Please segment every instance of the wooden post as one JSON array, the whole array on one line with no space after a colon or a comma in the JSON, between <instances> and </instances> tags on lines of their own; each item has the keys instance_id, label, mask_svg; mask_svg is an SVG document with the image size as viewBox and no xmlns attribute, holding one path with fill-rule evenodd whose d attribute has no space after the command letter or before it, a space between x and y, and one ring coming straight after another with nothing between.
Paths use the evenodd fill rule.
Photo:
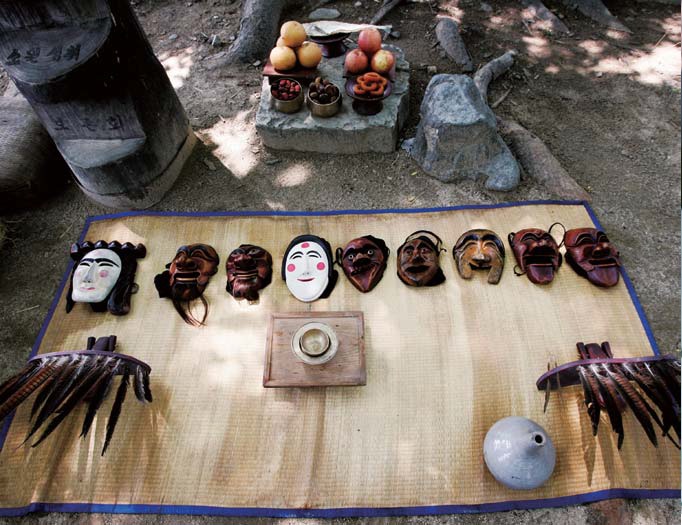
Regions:
<instances>
[{"instance_id":1,"label":"wooden post","mask_svg":"<svg viewBox=\"0 0 682 525\"><path fill-rule=\"evenodd\" d=\"M0 62L34 109L73 172L76 180L86 195L103 205L120 208L146 208L159 201L176 179L195 142L187 117L163 68L155 55L126 0L3 0L0 4Z\"/></svg>"}]
</instances>

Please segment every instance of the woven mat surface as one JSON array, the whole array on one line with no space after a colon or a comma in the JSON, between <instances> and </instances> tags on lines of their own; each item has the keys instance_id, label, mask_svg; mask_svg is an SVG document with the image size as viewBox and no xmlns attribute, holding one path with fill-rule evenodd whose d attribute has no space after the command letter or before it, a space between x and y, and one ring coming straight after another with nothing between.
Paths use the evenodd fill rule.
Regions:
<instances>
[{"instance_id":1,"label":"woven mat surface","mask_svg":"<svg viewBox=\"0 0 682 525\"><path fill-rule=\"evenodd\" d=\"M182 506L205 506L214 508L311 509L376 508L507 503L545 500L615 489L680 489L680 453L667 441L653 448L630 412L625 415L625 442L620 452L604 415L597 438L593 438L578 386L551 397L547 413L542 412L544 396L534 385L550 361L560 363L576 360L575 342L610 342L617 357L648 355L654 352L624 281L610 289L597 289L564 263L552 285L540 287L513 273L514 261L506 234L527 227L547 227L558 220L568 228L593 225L583 205L536 204L509 207L432 212L318 216L232 216L202 217L137 215L90 221L84 239L143 242L149 252L138 268L139 293L133 297L131 314L123 317L94 313L81 303L67 316L64 290L38 348L40 353L83 348L88 336L118 335L118 350L148 362L152 368L153 405L141 405L129 396L107 455L100 457L111 394L87 440L77 439L84 412L76 412L40 447L20 446L26 433L30 403L17 411L0 456L0 508L19 508L34 502L137 505ZM363 388L263 389L262 381L267 323L270 312L358 310L364 312L367 383ZM294 236L310 232L326 238L334 248L367 233L384 239L392 252L382 283L369 294L358 293L342 274L330 298L305 305L292 297L278 274L285 248ZM482 444L487 430L498 418L518 414L538 421L551 435L557 450L557 467L548 484L530 492L511 491L498 484L483 465ZM159 299L152 282L181 244L205 242L217 248L222 261L205 294L211 306L206 327L196 329L183 323L168 300ZM407 235L422 228L436 232L449 250L440 257L447 281L436 288L407 288L397 277L395 251ZM467 282L458 277L451 250L460 234L471 228L491 228L506 242L507 260L500 285L488 285L482 272ZM225 260L232 249L245 242L264 246L274 257L273 283L263 291L258 305L235 301L225 291Z\"/></svg>"}]
</instances>

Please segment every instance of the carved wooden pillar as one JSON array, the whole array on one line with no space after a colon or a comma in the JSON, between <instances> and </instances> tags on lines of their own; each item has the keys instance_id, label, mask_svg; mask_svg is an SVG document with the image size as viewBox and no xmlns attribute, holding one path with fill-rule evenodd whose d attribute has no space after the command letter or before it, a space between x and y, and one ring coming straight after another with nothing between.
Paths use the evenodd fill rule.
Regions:
<instances>
[{"instance_id":1,"label":"carved wooden pillar","mask_svg":"<svg viewBox=\"0 0 682 525\"><path fill-rule=\"evenodd\" d=\"M0 61L23 95L31 104L72 170L79 185L88 196L103 205L121 208L146 208L159 201L176 179L195 142L187 117L163 68L155 55L126 0L3 0L0 4Z\"/></svg>"}]
</instances>

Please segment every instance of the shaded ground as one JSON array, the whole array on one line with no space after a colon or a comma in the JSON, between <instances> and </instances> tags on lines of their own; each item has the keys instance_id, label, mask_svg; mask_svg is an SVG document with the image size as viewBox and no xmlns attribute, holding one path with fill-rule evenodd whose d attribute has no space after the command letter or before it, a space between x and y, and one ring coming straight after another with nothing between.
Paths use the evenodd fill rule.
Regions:
<instances>
[{"instance_id":1,"label":"shaded ground","mask_svg":"<svg viewBox=\"0 0 682 525\"><path fill-rule=\"evenodd\" d=\"M410 117L402 138L412 135L417 125L419 104L430 77L425 66L434 64L440 72L458 72L434 45L435 14L447 13L461 21L464 39L477 65L515 47L521 55L510 73L492 84L488 99L495 101L511 87L511 92L495 112L519 121L547 144L570 174L591 193L597 216L620 249L662 352L680 349L680 75L680 7L621 2L609 2L610 10L633 30L631 37L605 30L554 2L545 3L563 16L573 35L556 39L525 25L517 2L489 1L490 13L478 1L448 0L437 6L409 3L386 18L402 34L398 40L412 66ZM208 69L238 29L239 2L148 0L134 2L143 27L169 74L201 140L178 182L156 210L296 210L362 208L406 208L551 198L543 187L525 177L517 191L502 195L485 190L481 180L445 185L423 174L404 153L355 155L348 157L269 151L260 144L253 125L260 89L260 69L242 65L223 72ZM67 261L68 245L77 237L86 216L109 211L88 202L73 184L38 209L6 217L12 238L0 251L0 319L0 381L23 364L53 297ZM606 522L679 523L679 501L607 502L559 509L480 515L404 519L332 520L336 523L507 523ZM317 523L323 520L263 520L85 515L45 515L5 521L15 523L300 523ZM349 1L334 2L346 21L367 21L379 5L373 0L362 0L362 8ZM308 8L288 11L284 18L303 19ZM7 78L0 75L0 92Z\"/></svg>"}]
</instances>

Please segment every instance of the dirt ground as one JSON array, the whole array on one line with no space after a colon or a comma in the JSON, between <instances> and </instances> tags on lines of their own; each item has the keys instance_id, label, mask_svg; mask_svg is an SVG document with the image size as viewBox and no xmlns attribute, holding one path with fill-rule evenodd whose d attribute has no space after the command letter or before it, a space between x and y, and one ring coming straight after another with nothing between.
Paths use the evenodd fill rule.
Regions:
<instances>
[{"instance_id":1,"label":"dirt ground","mask_svg":"<svg viewBox=\"0 0 682 525\"><path fill-rule=\"evenodd\" d=\"M389 41L402 47L412 67L409 120L400 138L413 137L419 118L419 105L430 76L426 66L436 66L438 73L459 73L435 45L436 14L449 14L460 22L464 40L477 66L513 48L520 53L511 71L490 85L490 102L511 91L495 113L516 120L543 140L575 180L590 192L597 216L621 252L662 352L680 351L680 7L634 1L606 2L613 13L633 30L632 36L604 29L555 0L544 3L561 16L573 34L554 38L525 20L519 1L442 0L438 3L408 3L385 18L401 36ZM410 208L550 198L555 196L525 175L517 190L504 194L487 191L481 181L468 180L446 185L424 174L403 152L343 157L267 150L259 141L253 122L260 92L260 69L252 64L214 70L210 68L227 49L239 26L239 1L201 0L132 0L139 19L178 92L201 141L173 189L154 210L310 210L361 208ZM67 262L68 245L77 237L86 216L109 211L86 200L73 183L35 210L4 216L10 237L0 251L0 354L0 381L22 365L38 333ZM680 523L679 500L614 500L595 504L542 510L477 515L378 519L330 519L338 524L574 523ZM201 517L45 514L13 520L0 518L0 523L160 524L173 523L323 523L319 520L218 519ZM350 0L332 2L347 22L369 21L379 4L376 0L362 0L359 8ZM296 4L282 18L304 20L312 5ZM7 85L6 75L0 73L0 94ZM34 262L27 273L27 255Z\"/></svg>"}]
</instances>

